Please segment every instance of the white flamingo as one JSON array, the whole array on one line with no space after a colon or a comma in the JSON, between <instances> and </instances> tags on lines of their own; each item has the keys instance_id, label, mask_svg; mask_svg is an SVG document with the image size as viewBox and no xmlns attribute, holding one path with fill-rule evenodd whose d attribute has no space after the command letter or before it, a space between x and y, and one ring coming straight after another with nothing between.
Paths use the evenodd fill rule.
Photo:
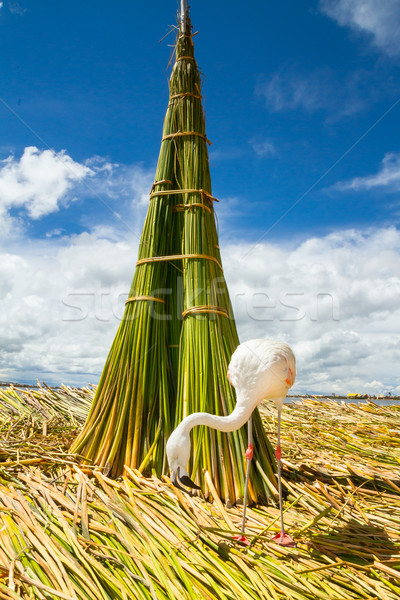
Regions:
<instances>
[{"instance_id":1,"label":"white flamingo","mask_svg":"<svg viewBox=\"0 0 400 600\"><path fill-rule=\"evenodd\" d=\"M167 457L171 472L171 479L174 485L182 489L180 484L195 489L201 489L190 479L187 469L190 453L190 431L194 426L203 425L225 432L237 430L249 420L249 445L246 452L247 466L244 505L244 512L246 508L249 470L253 452L251 430L251 415L259 403L265 399L271 399L275 401L278 412L278 441L276 451L278 470L279 500L281 521L281 532L272 539L281 545L295 546L293 539L285 533L284 526L282 500L280 431L282 406L288 390L294 384L296 373L295 357L290 347L282 342L266 339L256 339L245 342L238 346L232 356L227 375L230 382L236 389L237 403L232 413L227 416L219 416L206 413L194 413L185 417L169 437L166 446ZM243 516L242 535L244 532L245 511ZM247 542L244 535L242 541Z\"/></svg>"}]
</instances>

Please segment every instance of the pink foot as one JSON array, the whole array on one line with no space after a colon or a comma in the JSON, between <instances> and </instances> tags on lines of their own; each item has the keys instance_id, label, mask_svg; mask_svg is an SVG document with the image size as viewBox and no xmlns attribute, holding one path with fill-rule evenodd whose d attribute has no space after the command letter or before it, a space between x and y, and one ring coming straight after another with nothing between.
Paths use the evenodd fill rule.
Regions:
<instances>
[{"instance_id":1,"label":"pink foot","mask_svg":"<svg viewBox=\"0 0 400 600\"><path fill-rule=\"evenodd\" d=\"M296 542L287 534L283 531L282 531L272 538L272 542L273 541L282 546L287 547L296 547Z\"/></svg>"},{"instance_id":2,"label":"pink foot","mask_svg":"<svg viewBox=\"0 0 400 600\"><path fill-rule=\"evenodd\" d=\"M250 542L249 541L245 535L235 535L237 536L233 536L232 540L233 539L241 543L246 546L250 546Z\"/></svg>"}]
</instances>

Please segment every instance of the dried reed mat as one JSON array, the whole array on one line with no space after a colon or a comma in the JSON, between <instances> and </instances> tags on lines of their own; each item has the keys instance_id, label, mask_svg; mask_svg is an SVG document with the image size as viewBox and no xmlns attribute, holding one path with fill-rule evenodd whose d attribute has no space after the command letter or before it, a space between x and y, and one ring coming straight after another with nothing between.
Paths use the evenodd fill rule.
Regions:
<instances>
[{"instance_id":1,"label":"dried reed mat","mask_svg":"<svg viewBox=\"0 0 400 600\"><path fill-rule=\"evenodd\" d=\"M279 510L270 506L249 507L246 531L252 545L246 549L231 539L240 529L242 507L227 508L220 501L210 502L181 493L167 479L145 478L136 470L127 469L125 476L115 481L108 478L98 469L80 469L65 452L69 436L74 437L77 424L84 421L94 391L63 387L57 390L42 387L36 390L0 389L0 423L2 431L0 474L0 598L10 600L52 599L105 600L139 599L292 600L397 600L400 595L400 444L400 406L378 407L372 403L348 405L309 399L284 407L282 429L284 454L285 520L298 545L294 548L283 548L270 541L279 528ZM266 403L262 409L265 425L273 432L275 411ZM25 466L23 457L42 459L37 465ZM18 450L23 460L14 460Z\"/></svg>"}]
</instances>

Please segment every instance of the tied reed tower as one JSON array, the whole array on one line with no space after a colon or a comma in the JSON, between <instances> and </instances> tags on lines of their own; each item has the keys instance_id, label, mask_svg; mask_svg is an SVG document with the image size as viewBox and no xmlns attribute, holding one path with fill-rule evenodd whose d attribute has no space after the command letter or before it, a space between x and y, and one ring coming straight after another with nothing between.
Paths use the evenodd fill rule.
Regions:
<instances>
[{"instance_id":1,"label":"tied reed tower","mask_svg":"<svg viewBox=\"0 0 400 600\"><path fill-rule=\"evenodd\" d=\"M108 356L87 421L71 450L115 478L123 473L124 466L157 476L168 473L165 445L170 433L185 416L197 411L225 415L233 411L236 401L235 394L226 377L230 357L239 342L220 255L214 210L216 200L212 195L208 155L208 147L202 103L200 72L195 60L191 25L186 1L182 0L180 22L176 45L175 60L170 79L170 93L164 124L158 163L140 243L138 260L124 314ZM204 471L208 471L219 496L229 504L243 499L245 476L247 437L245 428L229 434L198 426L192 433L192 455L189 471L193 480L208 494ZM261 501L276 495L273 451L265 435L258 410L253 415L255 459L249 494L252 501Z\"/></svg>"}]
</instances>

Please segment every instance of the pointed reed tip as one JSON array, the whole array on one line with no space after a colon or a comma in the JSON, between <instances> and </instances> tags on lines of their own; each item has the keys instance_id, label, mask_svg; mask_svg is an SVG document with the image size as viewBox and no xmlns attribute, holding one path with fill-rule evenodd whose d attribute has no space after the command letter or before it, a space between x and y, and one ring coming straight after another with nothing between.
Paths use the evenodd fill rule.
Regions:
<instances>
[{"instance_id":1,"label":"pointed reed tip","mask_svg":"<svg viewBox=\"0 0 400 600\"><path fill-rule=\"evenodd\" d=\"M190 9L190 7L187 0L181 0L181 5L179 18L180 20L180 33L183 35L190 35L191 33Z\"/></svg>"}]
</instances>

